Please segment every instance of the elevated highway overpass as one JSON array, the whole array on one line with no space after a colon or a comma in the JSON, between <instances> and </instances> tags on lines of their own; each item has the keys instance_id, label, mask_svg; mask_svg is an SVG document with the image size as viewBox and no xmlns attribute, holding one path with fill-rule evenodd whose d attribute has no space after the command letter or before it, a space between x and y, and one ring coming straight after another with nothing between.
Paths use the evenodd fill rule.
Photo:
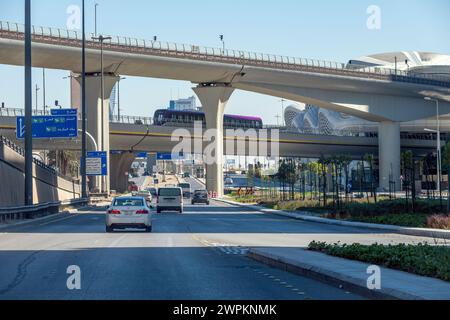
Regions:
<instances>
[{"instance_id":1,"label":"elevated highway overpass","mask_svg":"<svg viewBox=\"0 0 450 320\"><path fill-rule=\"evenodd\" d=\"M223 127L222 118L227 103L235 89L240 89L280 97L326 108L380 123L378 146L380 158L380 187L387 189L386 179L392 171L395 178L400 177L400 152L401 144L399 123L433 117L436 111L434 105L423 100L426 95L440 100L440 114L450 114L450 83L449 79L427 74L413 74L403 71L380 68L348 69L347 64L248 52L151 41L120 37L112 37L111 41L104 44L105 86L105 97L109 95L119 75L162 78L189 81L197 85L194 90L202 103L205 113L207 129L216 129L220 133ZM76 32L58 29L33 27L33 66L67 70L77 73L81 71L81 34ZM101 126L109 133L109 123L96 121L102 113L100 99L100 43L87 39L87 102L89 106L88 119L88 129L97 141L101 141ZM0 64L23 65L23 26L13 23L0 22ZM208 166L208 188L222 195L222 160L219 156L216 163ZM220 155L223 150L222 137L217 136L215 148ZM110 150L110 143L106 136L102 150ZM103 118L108 119L108 111L103 109Z\"/></svg>"},{"instance_id":2,"label":"elevated highway overpass","mask_svg":"<svg viewBox=\"0 0 450 320\"><path fill-rule=\"evenodd\" d=\"M323 156L328 157L334 155L346 155L354 159L360 159L366 153L378 154L378 137L335 136L302 134L285 130L280 131L276 140L271 139L273 129L267 129L267 138L246 138L236 134L230 135L225 134L223 149L225 155L258 156L261 150L250 148L249 141L263 142L267 143L267 150L269 155L285 157L319 158ZM139 152L153 152L170 153L179 142L181 138L189 140L191 146L196 141L201 141L203 135L197 136L193 128L185 128L187 134L174 139L173 132L179 127L159 126L111 122L109 136L111 149L110 170L111 188L120 191L125 190L127 181L125 176L135 158L135 154ZM81 150L81 140L77 139L34 139L34 149L51 150ZM436 150L436 141L432 139L426 140L418 139L413 136L404 136L401 140L401 147L405 150L412 150L416 156L423 156ZM0 116L0 134L6 137L17 144L22 145L24 141L16 139L15 116ZM245 140L245 148L237 150L238 143ZM271 149L271 142L279 142L276 151ZM227 147L231 143L233 147Z\"/></svg>"}]
</instances>

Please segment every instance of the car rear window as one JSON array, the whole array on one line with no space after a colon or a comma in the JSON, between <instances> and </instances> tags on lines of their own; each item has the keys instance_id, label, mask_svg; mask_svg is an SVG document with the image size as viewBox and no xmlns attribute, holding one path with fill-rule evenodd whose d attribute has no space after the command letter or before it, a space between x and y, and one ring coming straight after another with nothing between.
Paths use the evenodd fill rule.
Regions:
<instances>
[{"instance_id":1,"label":"car rear window","mask_svg":"<svg viewBox=\"0 0 450 320\"><path fill-rule=\"evenodd\" d=\"M201 190L199 191L195 191L195 195L206 195L207 193L207 191Z\"/></svg>"},{"instance_id":2,"label":"car rear window","mask_svg":"<svg viewBox=\"0 0 450 320\"><path fill-rule=\"evenodd\" d=\"M181 194L181 190L177 188L163 188L158 190L159 196L180 196Z\"/></svg>"},{"instance_id":3,"label":"car rear window","mask_svg":"<svg viewBox=\"0 0 450 320\"><path fill-rule=\"evenodd\" d=\"M190 188L190 184L186 183L181 183L180 182L179 187L184 188Z\"/></svg>"},{"instance_id":4,"label":"car rear window","mask_svg":"<svg viewBox=\"0 0 450 320\"><path fill-rule=\"evenodd\" d=\"M122 199L116 199L114 202L114 206L124 206L139 207L144 205L143 200L143 199L124 198Z\"/></svg>"}]
</instances>

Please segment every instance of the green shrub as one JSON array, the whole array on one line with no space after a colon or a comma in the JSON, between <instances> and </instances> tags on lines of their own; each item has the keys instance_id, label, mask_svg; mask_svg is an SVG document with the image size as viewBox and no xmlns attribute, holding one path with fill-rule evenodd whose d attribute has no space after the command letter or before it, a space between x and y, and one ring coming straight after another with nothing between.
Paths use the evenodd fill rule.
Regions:
<instances>
[{"instance_id":1,"label":"green shrub","mask_svg":"<svg viewBox=\"0 0 450 320\"><path fill-rule=\"evenodd\" d=\"M368 245L362 245L357 243L349 245L337 243L335 244L328 244L324 242L316 242L314 241L309 244L308 249L343 258L365 262L400 270L425 276L438 278L446 281L450 281L450 248L446 246L432 246L427 244L409 245L404 244L394 245L382 245L378 244Z\"/></svg>"},{"instance_id":2,"label":"green shrub","mask_svg":"<svg viewBox=\"0 0 450 320\"><path fill-rule=\"evenodd\" d=\"M380 224L394 225L401 226L418 228L422 228L427 227L427 216L423 214L414 214L391 214L368 216L361 216L351 217L347 220L362 222Z\"/></svg>"}]
</instances>

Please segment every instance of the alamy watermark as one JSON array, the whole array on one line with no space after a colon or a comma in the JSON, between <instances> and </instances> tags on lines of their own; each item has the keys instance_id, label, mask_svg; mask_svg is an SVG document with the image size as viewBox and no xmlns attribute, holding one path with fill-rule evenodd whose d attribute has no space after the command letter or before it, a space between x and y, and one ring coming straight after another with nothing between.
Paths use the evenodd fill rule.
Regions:
<instances>
[{"instance_id":1,"label":"alamy watermark","mask_svg":"<svg viewBox=\"0 0 450 320\"><path fill-rule=\"evenodd\" d=\"M77 5L69 5L66 10L66 12L68 15L67 21L66 22L66 26L68 30L72 30L81 29L81 8Z\"/></svg>"},{"instance_id":2,"label":"alamy watermark","mask_svg":"<svg viewBox=\"0 0 450 320\"><path fill-rule=\"evenodd\" d=\"M375 5L371 5L367 8L366 13L369 15L366 22L366 25L369 30L380 30L381 28L381 9L379 6Z\"/></svg>"},{"instance_id":3,"label":"alamy watermark","mask_svg":"<svg viewBox=\"0 0 450 320\"><path fill-rule=\"evenodd\" d=\"M223 131L215 129L208 129L204 131L202 122L196 121L194 124L193 136L188 129L180 128L173 131L171 137L171 142L179 142L173 149L172 154L174 159L181 154L202 154L204 163L208 165L218 164L222 164L223 154L238 155L247 155L265 157L279 157L279 129L269 129L226 129L223 135ZM217 143L217 141L222 141L225 135L225 146L221 143Z\"/></svg>"},{"instance_id":4,"label":"alamy watermark","mask_svg":"<svg viewBox=\"0 0 450 320\"><path fill-rule=\"evenodd\" d=\"M368 267L366 272L370 275L367 280L367 288L370 290L380 290L381 288L381 270L379 266L375 265L372 265Z\"/></svg>"},{"instance_id":5,"label":"alamy watermark","mask_svg":"<svg viewBox=\"0 0 450 320\"><path fill-rule=\"evenodd\" d=\"M75 265L71 265L67 267L66 273L70 275L69 276L66 281L66 285L69 290L81 290L81 270L79 266Z\"/></svg>"}]
</instances>

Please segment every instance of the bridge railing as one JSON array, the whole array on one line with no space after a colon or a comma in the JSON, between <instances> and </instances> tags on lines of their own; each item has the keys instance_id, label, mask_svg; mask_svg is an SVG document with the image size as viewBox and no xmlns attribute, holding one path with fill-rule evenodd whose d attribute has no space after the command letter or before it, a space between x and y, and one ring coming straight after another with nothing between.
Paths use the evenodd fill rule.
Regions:
<instances>
[{"instance_id":1,"label":"bridge railing","mask_svg":"<svg viewBox=\"0 0 450 320\"><path fill-rule=\"evenodd\" d=\"M115 123L135 124L140 125L152 125L153 123L153 118L151 117L134 116L122 115L120 117L116 115L112 115L114 116L110 117L110 122Z\"/></svg>"},{"instance_id":2,"label":"bridge railing","mask_svg":"<svg viewBox=\"0 0 450 320\"><path fill-rule=\"evenodd\" d=\"M0 108L0 116L12 116L10 117L19 116L23 116L26 114L25 113L24 109L18 108ZM49 110L43 111L45 110L37 110L33 109L32 111L32 115L40 116L45 115L50 115L50 111Z\"/></svg>"},{"instance_id":3,"label":"bridge railing","mask_svg":"<svg viewBox=\"0 0 450 320\"><path fill-rule=\"evenodd\" d=\"M310 128L303 130L296 128L277 125L264 125L262 129L273 130L278 130L282 133L317 135L359 137L367 137L378 138L378 132L365 132L362 127L357 130L335 129L330 129L326 131L316 128ZM153 125L153 117L136 116L122 115L121 116L113 115L110 119L110 123L117 123L141 125ZM401 132L401 139L410 140L437 140L437 133L413 133ZM164 124L165 127L176 128L184 127L185 128L193 128L194 124L188 120L178 119ZM19 116L24 116L24 109L18 108L0 108L0 116L8 116L12 117ZM6 140L6 144L18 152L22 154L22 149L4 137L0 136L1 138ZM47 115L51 113L47 110L33 110L33 115ZM446 141L447 137L447 133L441 131L441 140ZM235 127L225 126L224 129L236 129ZM239 127L239 129L250 129L253 127L249 126L250 127ZM39 160L35 159L39 166Z\"/></svg>"},{"instance_id":4,"label":"bridge railing","mask_svg":"<svg viewBox=\"0 0 450 320\"><path fill-rule=\"evenodd\" d=\"M450 87L450 82L448 78L432 74L419 74L402 70L395 70L390 68L380 67L354 68L349 64L330 61L302 58L237 50L200 46L189 44L182 44L116 36L112 36L110 40L103 43L107 50L153 55L170 56L198 60L219 62L243 65L312 72L384 80ZM54 44L60 44L79 47L82 35L79 31L48 27L32 26L33 41ZM24 39L24 25L16 23L0 21L0 35L7 38ZM94 49L100 49L100 44L93 40L93 34L87 36L87 48Z\"/></svg>"}]
</instances>

